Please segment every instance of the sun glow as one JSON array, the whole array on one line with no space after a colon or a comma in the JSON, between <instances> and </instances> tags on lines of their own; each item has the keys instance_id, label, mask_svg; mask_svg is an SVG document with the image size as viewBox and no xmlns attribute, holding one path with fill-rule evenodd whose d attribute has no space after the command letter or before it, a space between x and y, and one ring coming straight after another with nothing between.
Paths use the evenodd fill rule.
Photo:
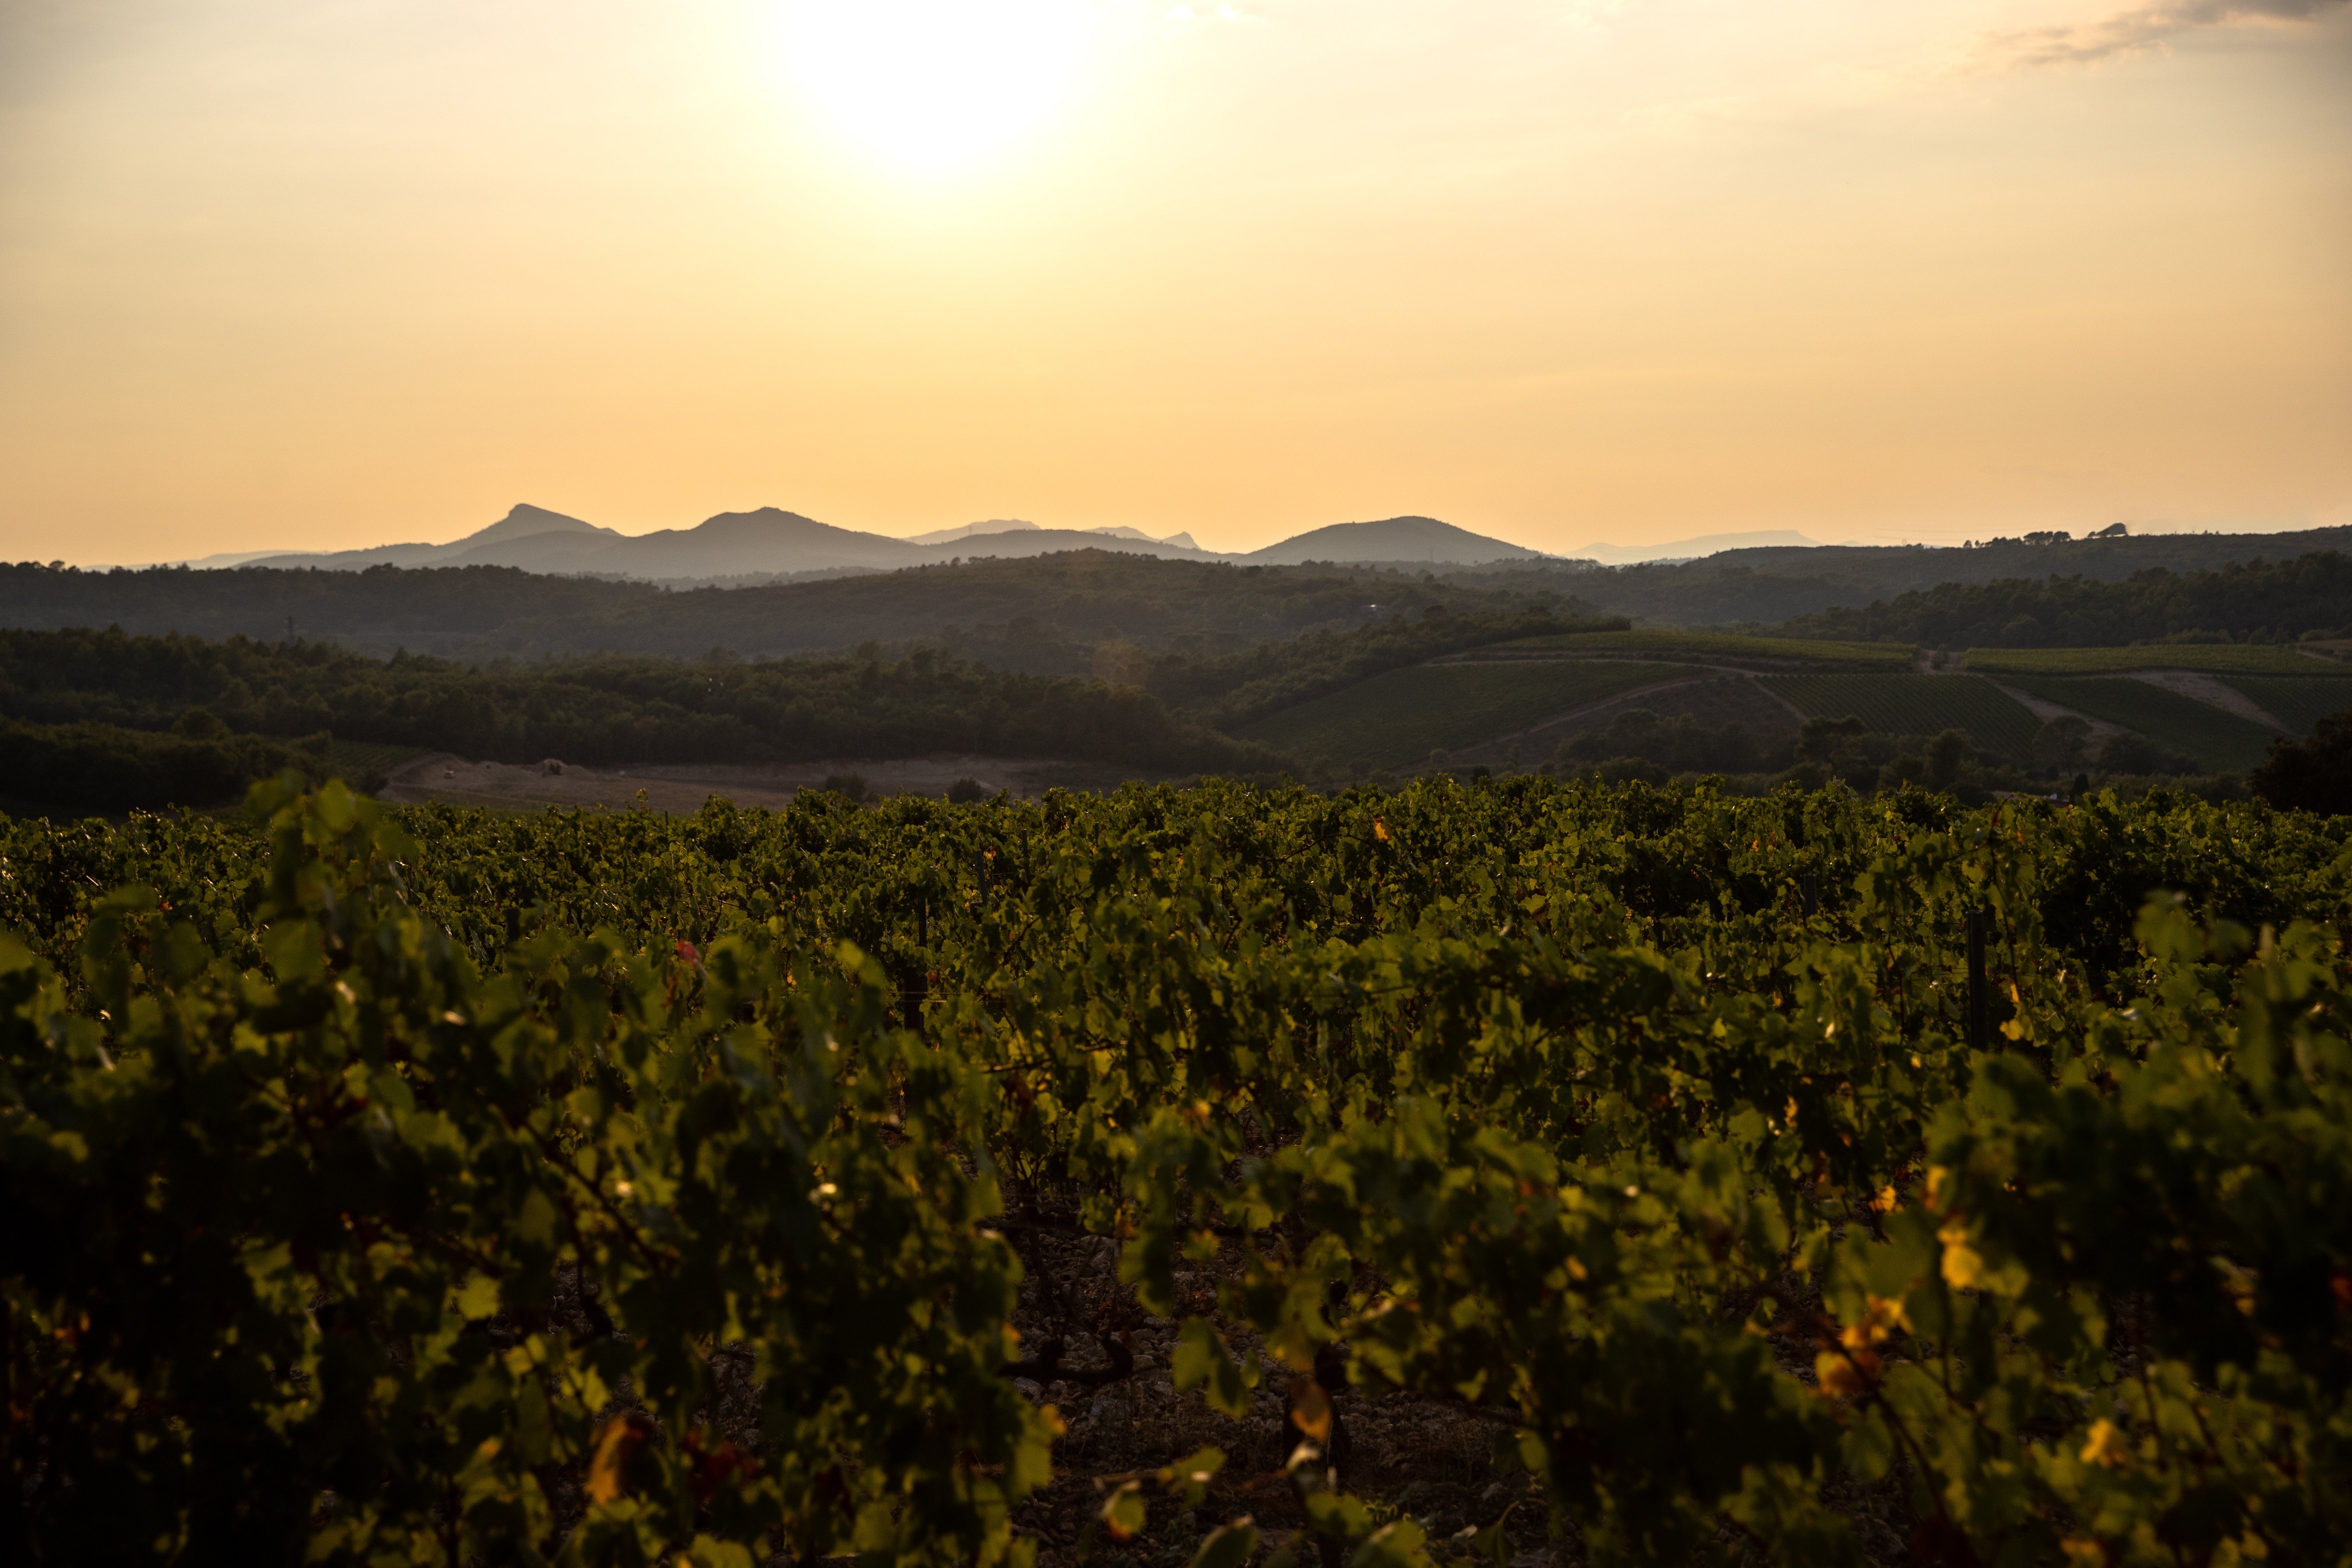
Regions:
<instances>
[{"instance_id":1,"label":"sun glow","mask_svg":"<svg viewBox=\"0 0 2352 1568\"><path fill-rule=\"evenodd\" d=\"M853 136L898 163L919 169L946 170L974 163L1036 130L1067 97L1087 47L1087 14L1080 0L796 0L788 12L785 44L793 81Z\"/></svg>"}]
</instances>

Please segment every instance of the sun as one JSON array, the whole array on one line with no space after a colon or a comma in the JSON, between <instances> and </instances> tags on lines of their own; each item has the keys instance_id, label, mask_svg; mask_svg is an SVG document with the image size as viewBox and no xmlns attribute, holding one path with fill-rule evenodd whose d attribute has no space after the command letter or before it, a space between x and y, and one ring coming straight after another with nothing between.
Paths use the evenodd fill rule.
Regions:
<instances>
[{"instance_id":1,"label":"sun","mask_svg":"<svg viewBox=\"0 0 2352 1568\"><path fill-rule=\"evenodd\" d=\"M1067 96L1087 47L1088 19L1083 0L792 0L785 16L784 45L793 80L852 136L898 163L920 170L947 171L982 160L1036 130Z\"/></svg>"}]
</instances>

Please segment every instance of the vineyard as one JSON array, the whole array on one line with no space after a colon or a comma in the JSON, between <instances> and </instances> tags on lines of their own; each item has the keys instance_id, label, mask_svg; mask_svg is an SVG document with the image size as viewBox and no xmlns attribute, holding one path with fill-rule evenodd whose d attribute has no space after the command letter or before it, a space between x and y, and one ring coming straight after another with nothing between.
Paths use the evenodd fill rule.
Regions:
<instances>
[{"instance_id":1,"label":"vineyard","mask_svg":"<svg viewBox=\"0 0 2352 1568\"><path fill-rule=\"evenodd\" d=\"M1888 671L1904 671L1913 668L1916 651L1911 644L1846 642L1661 629L1560 633L1519 639L1506 645L1507 648L1679 658L1765 668L1787 668L1792 665Z\"/></svg>"},{"instance_id":2,"label":"vineyard","mask_svg":"<svg viewBox=\"0 0 2352 1568\"><path fill-rule=\"evenodd\" d=\"M1936 735L1949 728L1961 731L1978 746L2014 760L2029 757L2039 723L2032 714L1990 682L1966 677L1901 675L1794 675L1766 677L1771 689L1811 717L1859 716L1871 730L1898 735Z\"/></svg>"},{"instance_id":3,"label":"vineyard","mask_svg":"<svg viewBox=\"0 0 2352 1568\"><path fill-rule=\"evenodd\" d=\"M1184 1563L2342 1563L2352 1531L2351 822L2167 798L1965 811L1938 797L1570 786L1530 779L1320 796L1220 785L954 807L929 801L502 818L261 785L258 829L198 817L1 829L0 1058L7 1396L0 1551L16 1562Z\"/></svg>"},{"instance_id":4,"label":"vineyard","mask_svg":"<svg viewBox=\"0 0 2352 1568\"><path fill-rule=\"evenodd\" d=\"M1538 660L1426 664L1391 671L1283 710L1237 731L1285 755L1330 766L1389 769L1425 763L1433 751L1465 747L1625 692L1700 672L1689 667L1633 660Z\"/></svg>"},{"instance_id":5,"label":"vineyard","mask_svg":"<svg viewBox=\"0 0 2352 1568\"><path fill-rule=\"evenodd\" d=\"M2145 669L2176 669L2231 674L2265 674L2327 676L2332 662L2286 646L2235 644L2171 644L2151 646L2029 649L2018 648L1969 648L1964 665L1971 673L1989 674L2097 675Z\"/></svg>"},{"instance_id":6,"label":"vineyard","mask_svg":"<svg viewBox=\"0 0 2352 1568\"><path fill-rule=\"evenodd\" d=\"M2255 721L2152 683L2128 679L2055 679L2044 677L2011 677L2011 683L2033 696L2138 731L2158 744L2179 752L2208 770L2242 770L2258 764L2279 733Z\"/></svg>"},{"instance_id":7,"label":"vineyard","mask_svg":"<svg viewBox=\"0 0 2352 1568\"><path fill-rule=\"evenodd\" d=\"M2291 678L2234 677L2225 683L2244 694L2299 735L2307 734L2320 719L2352 709L2352 678Z\"/></svg>"}]
</instances>

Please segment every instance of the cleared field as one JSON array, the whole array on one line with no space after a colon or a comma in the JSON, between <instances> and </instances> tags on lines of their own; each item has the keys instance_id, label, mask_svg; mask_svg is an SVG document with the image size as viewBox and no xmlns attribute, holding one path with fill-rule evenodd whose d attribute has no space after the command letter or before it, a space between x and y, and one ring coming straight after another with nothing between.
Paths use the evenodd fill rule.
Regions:
<instances>
[{"instance_id":1,"label":"cleared field","mask_svg":"<svg viewBox=\"0 0 2352 1568\"><path fill-rule=\"evenodd\" d=\"M1453 751L1527 727L1570 710L1649 685L1702 672L1685 665L1613 659L1433 664L1396 670L1263 719L1239 733L1303 761L1390 769L1425 762L1433 749Z\"/></svg>"},{"instance_id":2,"label":"cleared field","mask_svg":"<svg viewBox=\"0 0 2352 1568\"><path fill-rule=\"evenodd\" d=\"M1829 718L1860 717L1872 731L1891 734L1932 736L1948 729L1958 729L1981 747L2021 759L2029 754L2040 723L2029 710L1986 680L1962 676L1883 675L1784 675L1761 678L1769 687L1811 716Z\"/></svg>"},{"instance_id":3,"label":"cleared field","mask_svg":"<svg viewBox=\"0 0 2352 1568\"><path fill-rule=\"evenodd\" d=\"M1752 660L1780 666L1794 661L1892 671L1911 669L1917 651L1909 645L1827 641L1664 630L1552 634L1498 645L1500 648L1584 653L1642 654L1727 662Z\"/></svg>"},{"instance_id":4,"label":"cleared field","mask_svg":"<svg viewBox=\"0 0 2352 1568\"><path fill-rule=\"evenodd\" d=\"M2253 721L2149 682L2126 679L2058 679L2046 676L2009 676L2009 683L2036 697L2133 730L2160 745L2186 753L2208 771L2246 770L2261 763L2279 733Z\"/></svg>"},{"instance_id":5,"label":"cleared field","mask_svg":"<svg viewBox=\"0 0 2352 1568\"><path fill-rule=\"evenodd\" d=\"M2315 679L2280 677L2233 677L2223 683L2242 692L2301 735L2308 734L2320 719L2352 709L2352 678L2320 677Z\"/></svg>"},{"instance_id":6,"label":"cleared field","mask_svg":"<svg viewBox=\"0 0 2352 1568\"><path fill-rule=\"evenodd\" d=\"M1964 667L1971 672L1989 674L2098 674L2145 669L2174 669L2231 673L2266 673L2326 676L2328 665L2290 647L2273 645L2228 645L2218 644L2044 649L1977 648L1967 651Z\"/></svg>"}]
</instances>

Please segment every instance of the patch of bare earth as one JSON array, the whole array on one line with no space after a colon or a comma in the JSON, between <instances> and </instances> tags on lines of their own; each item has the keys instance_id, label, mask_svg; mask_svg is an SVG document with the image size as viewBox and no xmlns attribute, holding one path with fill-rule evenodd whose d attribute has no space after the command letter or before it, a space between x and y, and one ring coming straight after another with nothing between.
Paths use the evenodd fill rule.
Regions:
<instances>
[{"instance_id":1,"label":"patch of bare earth","mask_svg":"<svg viewBox=\"0 0 2352 1568\"><path fill-rule=\"evenodd\" d=\"M1199 1389L1178 1393L1170 1368L1180 1325L1145 1313L1118 1277L1118 1245L1031 1212L1008 1217L1007 1233L1022 1255L1025 1275L1015 1319L1024 1355L1036 1363L1058 1342L1057 1376L1040 1371L1015 1383L1032 1403L1054 1406L1068 1427L1055 1449L1055 1480L1014 1510L1016 1531L1037 1542L1040 1568L1183 1568L1206 1532L1246 1517L1266 1536L1265 1552L1289 1545L1304 1568L1326 1562L1311 1537L1300 1536L1305 1510L1284 1468L1298 1435L1287 1423L1287 1373L1270 1371L1239 1419L1212 1412ZM1336 1393L1330 1449L1343 1488L1374 1502L1381 1518L1410 1516L1424 1530L1438 1562L1473 1568L1467 1535L1500 1523L1516 1568L1576 1568L1586 1557L1575 1532L1553 1536L1541 1490L1510 1456L1518 1432L1509 1413L1424 1395L1348 1386ZM1901 1475L1865 1484L1842 1475L1824 1487L1823 1500L1853 1522L1866 1562L1877 1568L1918 1563L1909 1542L1916 1524ZM1112 1542L1097 1521L1108 1487L1127 1475L1171 1464L1212 1445L1228 1456L1197 1508L1176 1496L1151 1495L1144 1531L1129 1541ZM1240 1274L1239 1249L1226 1246L1209 1264L1180 1264L1175 1277L1180 1310L1211 1313L1218 1285ZM1816 1345L1789 1316L1771 1340L1784 1369L1811 1383ZM1727 1523L1715 1544L1729 1561L1759 1562ZM1237 1357L1260 1348L1253 1333L1220 1316L1220 1327ZM1790 1278L1780 1282L1814 1316L1821 1303ZM1378 1281L1360 1273L1359 1289L1378 1289Z\"/></svg>"},{"instance_id":2,"label":"patch of bare earth","mask_svg":"<svg viewBox=\"0 0 2352 1568\"><path fill-rule=\"evenodd\" d=\"M2275 730L2286 731L2290 728L2246 695L2207 673L2168 669L2136 671L2130 678L2179 693Z\"/></svg>"}]
</instances>

